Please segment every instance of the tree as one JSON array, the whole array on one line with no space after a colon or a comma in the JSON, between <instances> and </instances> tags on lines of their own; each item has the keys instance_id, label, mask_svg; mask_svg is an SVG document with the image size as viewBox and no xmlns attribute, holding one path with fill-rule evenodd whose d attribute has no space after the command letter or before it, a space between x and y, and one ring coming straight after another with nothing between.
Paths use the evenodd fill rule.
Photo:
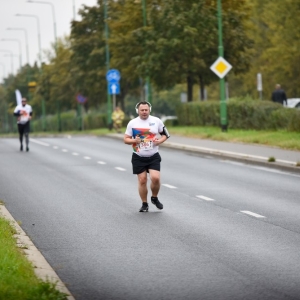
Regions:
<instances>
[{"instance_id":1,"label":"tree","mask_svg":"<svg viewBox=\"0 0 300 300\"><path fill-rule=\"evenodd\" d=\"M142 5L140 1L135 1L131 0L127 1L121 0L123 1L109 1L109 16L110 14L109 22L110 34L109 43L111 55L111 67L120 70L122 75L121 84L121 100L124 101L125 96L129 93L137 97L140 95L143 89L143 84L142 75L138 70L138 64L141 62L137 59L143 55L144 48L134 36L136 30L143 27Z\"/></svg>"},{"instance_id":2,"label":"tree","mask_svg":"<svg viewBox=\"0 0 300 300\"><path fill-rule=\"evenodd\" d=\"M114 57L119 58L119 62L125 64L121 57L125 55L127 61L135 63L136 69L132 74L138 74L143 77L149 75L152 81L158 89L170 88L177 83L187 81L188 99L192 100L193 83L200 82L203 91L205 85L217 79L208 68L216 60L218 43L216 1L198 0L164 0L147 0L148 24L147 28L141 25L142 18L140 1L130 1L122 2L123 8L123 14L119 14L116 21L111 22L114 27L113 35ZM246 1L232 1L226 0L224 7L224 28L225 36L224 43L226 47L225 56L239 64L235 71L240 73L249 67L249 57L246 52L247 48L251 46L251 42L245 31L245 21L249 16L241 10L246 8Z\"/></svg>"},{"instance_id":3,"label":"tree","mask_svg":"<svg viewBox=\"0 0 300 300\"><path fill-rule=\"evenodd\" d=\"M240 75L233 81L238 81L242 83L236 90L236 95L247 94L257 97L256 82L257 73L261 73L263 80L263 93L265 99L270 99L271 93L276 83L280 83L285 89L289 97L299 97L300 93L300 88L298 83L300 70L299 71L300 59L299 50L300 44L300 30L297 21L300 10L299 1L289 0L285 1L275 0L267 0L263 1L257 0L248 0L251 9L250 11L252 27L248 34L254 41L254 46L251 51L253 55L250 71Z\"/></svg>"},{"instance_id":4,"label":"tree","mask_svg":"<svg viewBox=\"0 0 300 300\"><path fill-rule=\"evenodd\" d=\"M79 12L82 18L81 21L72 21L71 42L71 48L72 52L71 61L72 67L71 71L75 79L75 85L77 90L89 98L88 105L90 106L97 107L105 101L106 97L107 85L105 76L106 74L105 46L104 27L104 7L103 0L98 0L98 5L91 7L85 6Z\"/></svg>"}]
</instances>

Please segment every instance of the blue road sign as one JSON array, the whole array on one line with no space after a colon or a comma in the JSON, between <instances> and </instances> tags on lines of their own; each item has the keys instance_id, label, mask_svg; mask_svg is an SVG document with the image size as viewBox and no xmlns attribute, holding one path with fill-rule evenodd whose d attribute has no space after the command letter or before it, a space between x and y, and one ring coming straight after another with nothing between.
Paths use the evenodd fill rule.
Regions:
<instances>
[{"instance_id":1,"label":"blue road sign","mask_svg":"<svg viewBox=\"0 0 300 300\"><path fill-rule=\"evenodd\" d=\"M120 84L117 82L110 82L109 85L109 94L112 95L116 94L120 94Z\"/></svg>"},{"instance_id":2,"label":"blue road sign","mask_svg":"<svg viewBox=\"0 0 300 300\"><path fill-rule=\"evenodd\" d=\"M106 77L107 81L111 83L115 83L119 81L121 77L120 73L119 71L115 69L112 69L107 72Z\"/></svg>"},{"instance_id":3,"label":"blue road sign","mask_svg":"<svg viewBox=\"0 0 300 300\"><path fill-rule=\"evenodd\" d=\"M87 101L87 97L82 96L84 95L78 94L76 96L77 101L82 104L86 102Z\"/></svg>"}]
</instances>

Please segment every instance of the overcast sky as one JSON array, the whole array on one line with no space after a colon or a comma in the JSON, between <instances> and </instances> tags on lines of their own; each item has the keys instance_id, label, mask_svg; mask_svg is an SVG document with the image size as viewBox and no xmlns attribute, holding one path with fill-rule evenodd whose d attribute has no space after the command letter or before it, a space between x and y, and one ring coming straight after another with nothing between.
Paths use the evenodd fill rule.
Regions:
<instances>
[{"instance_id":1,"label":"overcast sky","mask_svg":"<svg viewBox=\"0 0 300 300\"><path fill-rule=\"evenodd\" d=\"M7 28L20 28L25 29L28 35L28 44L29 62L31 65L38 60L39 50L39 46L37 18L35 17L16 16L16 14L24 14L37 16L39 20L41 47L42 50L51 50L51 45L54 41L54 22L52 4L30 3L25 0L0 0L0 80L1 82L5 72L6 78L12 71L10 53L2 50L13 52L13 75L19 70L20 63L19 54L19 44L21 44L21 49L22 65L27 64L26 39L24 30L7 30ZM34 1L52 3L56 22L56 30L58 38L70 34L70 23L74 17L74 6L75 8L75 16L76 20L81 20L77 13L83 4L90 6L95 6L98 0L31 0ZM1 39L12 39L17 41L4 41Z\"/></svg>"}]
</instances>

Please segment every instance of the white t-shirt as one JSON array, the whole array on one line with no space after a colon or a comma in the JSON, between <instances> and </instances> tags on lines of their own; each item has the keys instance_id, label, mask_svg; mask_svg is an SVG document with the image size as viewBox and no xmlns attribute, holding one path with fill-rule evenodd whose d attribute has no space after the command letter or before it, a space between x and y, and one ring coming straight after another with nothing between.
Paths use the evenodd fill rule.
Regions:
<instances>
[{"instance_id":1,"label":"white t-shirt","mask_svg":"<svg viewBox=\"0 0 300 300\"><path fill-rule=\"evenodd\" d=\"M23 113L18 119L17 123L19 124L23 124L27 123L30 119L29 120L30 114L31 112L32 114L32 108L31 106L27 104L24 107L22 104L15 107L14 113L20 112L22 111Z\"/></svg>"},{"instance_id":2,"label":"white t-shirt","mask_svg":"<svg viewBox=\"0 0 300 300\"><path fill-rule=\"evenodd\" d=\"M139 135L142 140L141 144L136 144L136 143L132 145L133 149L133 152L142 157L148 157L153 155L158 152L159 147L154 145L153 142L156 138L156 135L163 131L164 125L162 121L158 118L150 115L145 121L139 117L132 119L128 124L126 129L125 134L134 138Z\"/></svg>"}]
</instances>

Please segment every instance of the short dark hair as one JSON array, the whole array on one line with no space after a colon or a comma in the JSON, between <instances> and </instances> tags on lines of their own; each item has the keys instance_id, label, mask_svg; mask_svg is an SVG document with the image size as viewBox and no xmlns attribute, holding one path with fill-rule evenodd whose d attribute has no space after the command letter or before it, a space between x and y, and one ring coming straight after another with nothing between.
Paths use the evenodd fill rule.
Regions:
<instances>
[{"instance_id":1,"label":"short dark hair","mask_svg":"<svg viewBox=\"0 0 300 300\"><path fill-rule=\"evenodd\" d=\"M140 105L148 105L149 107L150 108L151 108L151 104L149 102L145 101L141 101L136 104L136 109L139 108Z\"/></svg>"}]
</instances>

